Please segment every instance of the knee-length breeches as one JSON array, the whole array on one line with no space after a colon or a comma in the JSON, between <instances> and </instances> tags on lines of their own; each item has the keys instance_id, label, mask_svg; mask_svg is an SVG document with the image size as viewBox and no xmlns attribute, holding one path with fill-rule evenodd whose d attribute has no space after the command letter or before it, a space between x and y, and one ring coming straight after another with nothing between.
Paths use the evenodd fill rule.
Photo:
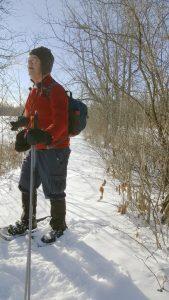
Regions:
<instances>
[{"instance_id":1,"label":"knee-length breeches","mask_svg":"<svg viewBox=\"0 0 169 300\"><path fill-rule=\"evenodd\" d=\"M70 153L70 148L66 148L62 149L54 149L36 150L35 173L35 181L34 186L36 190L42 183L43 192L44 192L45 198L54 199L58 199L62 198L66 196L65 191L66 187L67 169L68 161ZM19 189L23 192L30 192L30 179L31 157L31 150L28 154L23 161L19 183Z\"/></svg>"}]
</instances>

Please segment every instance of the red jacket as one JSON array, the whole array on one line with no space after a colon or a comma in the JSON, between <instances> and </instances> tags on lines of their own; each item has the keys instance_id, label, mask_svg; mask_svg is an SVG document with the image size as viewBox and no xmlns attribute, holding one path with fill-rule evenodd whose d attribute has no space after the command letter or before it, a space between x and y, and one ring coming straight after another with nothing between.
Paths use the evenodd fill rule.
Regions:
<instances>
[{"instance_id":1,"label":"red jacket","mask_svg":"<svg viewBox=\"0 0 169 300\"><path fill-rule=\"evenodd\" d=\"M41 144L37 144L36 147L37 149L58 148L64 148L69 146L68 127L68 98L64 89L61 85L57 83L52 87L50 92L48 96L46 96L42 89L50 85L53 79L49 74L43 80L42 84L42 88L33 87L29 94L25 107L24 115L29 118L28 128L32 127L31 121L36 111L37 111L38 115L38 128L47 131L52 137L52 143L48 146Z\"/></svg>"}]
</instances>

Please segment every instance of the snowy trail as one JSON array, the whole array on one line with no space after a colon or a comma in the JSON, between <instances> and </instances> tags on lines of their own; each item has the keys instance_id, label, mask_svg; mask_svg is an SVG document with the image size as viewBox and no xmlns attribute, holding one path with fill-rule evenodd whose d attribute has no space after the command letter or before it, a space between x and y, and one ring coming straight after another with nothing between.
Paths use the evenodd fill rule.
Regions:
<instances>
[{"instance_id":1,"label":"snowy trail","mask_svg":"<svg viewBox=\"0 0 169 300\"><path fill-rule=\"evenodd\" d=\"M79 137L72 139L71 147L72 151L68 169L67 202L67 223L69 228L61 238L55 244L44 247L38 247L37 242L47 228L48 219L38 224L39 229L35 234L35 238L32 242L32 279L31 300L38 300L42 299L57 300L124 300L168 299L169 294L165 292L161 293L157 291L158 286L154 277L139 258L146 258L149 254L143 247L123 233L115 229L115 227L125 231L133 237L135 236L136 227L126 214L122 216L117 213L117 205L121 198L115 190L116 182L106 178L102 164L99 158L80 135ZM24 295L24 286L28 237L24 236L10 242L0 241L0 300L22 300ZM0 227L16 221L21 214L20 201L20 194L17 188L19 170L16 170L12 175L2 179L0 185ZM153 269L162 273L162 267L169 275L169 269L167 265L167 259L163 253L157 250L158 266L152 258L148 261ZM44 199L42 189L38 190L38 218L49 214L49 201ZM98 201L100 196L99 188L105 178L107 182L103 200ZM146 230L142 232L142 238L148 242L151 234Z\"/></svg>"}]
</instances>

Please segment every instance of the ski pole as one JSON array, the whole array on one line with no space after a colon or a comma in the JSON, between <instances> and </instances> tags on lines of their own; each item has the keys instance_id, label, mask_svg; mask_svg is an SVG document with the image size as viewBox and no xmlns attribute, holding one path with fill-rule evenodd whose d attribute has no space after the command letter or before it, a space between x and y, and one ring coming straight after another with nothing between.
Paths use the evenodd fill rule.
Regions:
<instances>
[{"instance_id":1,"label":"ski pole","mask_svg":"<svg viewBox=\"0 0 169 300\"><path fill-rule=\"evenodd\" d=\"M30 300L31 290L31 243L32 239L31 235L32 231L32 222L33 208L32 201L33 203L33 198L35 182L35 170L36 154L36 150L35 145L32 145L31 148L31 161L30 180L30 194L29 213L29 225L28 244L27 258L26 269L25 288L25 293L24 300ZM35 112L34 119L34 128L37 128L38 122L38 116L37 112Z\"/></svg>"}]
</instances>

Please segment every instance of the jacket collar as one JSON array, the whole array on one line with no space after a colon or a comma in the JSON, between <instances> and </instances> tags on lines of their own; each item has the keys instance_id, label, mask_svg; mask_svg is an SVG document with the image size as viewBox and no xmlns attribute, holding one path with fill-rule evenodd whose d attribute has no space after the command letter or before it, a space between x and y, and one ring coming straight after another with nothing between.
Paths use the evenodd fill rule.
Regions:
<instances>
[{"instance_id":1,"label":"jacket collar","mask_svg":"<svg viewBox=\"0 0 169 300\"><path fill-rule=\"evenodd\" d=\"M48 74L48 75L44 77L42 81L35 84L33 80L30 80L34 83L34 87L38 89L42 89L44 86L48 86L52 81L52 78L50 74Z\"/></svg>"}]
</instances>

